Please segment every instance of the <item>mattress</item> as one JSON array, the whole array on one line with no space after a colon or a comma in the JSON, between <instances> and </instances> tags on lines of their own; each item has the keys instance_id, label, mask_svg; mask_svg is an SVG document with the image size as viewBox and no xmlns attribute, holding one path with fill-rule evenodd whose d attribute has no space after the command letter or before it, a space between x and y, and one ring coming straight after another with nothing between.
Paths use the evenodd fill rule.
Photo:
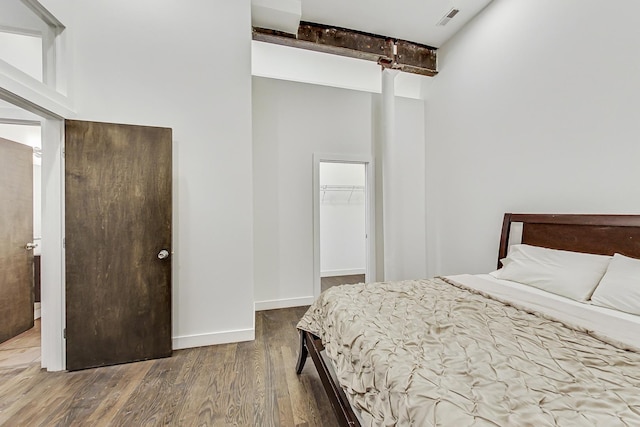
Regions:
<instances>
[{"instance_id":1,"label":"mattress","mask_svg":"<svg viewBox=\"0 0 640 427\"><path fill-rule=\"evenodd\" d=\"M364 425L478 426L513 425L523 426L618 425L640 425L640 354L617 347L601 340L598 333L571 323L575 320L554 321L549 313L532 314L534 307L524 307L531 297L507 305L503 300L514 287L494 281L489 277L456 277L440 279L353 285L332 288L320 296L297 326L320 337L346 395ZM489 288L497 288L496 298L486 297ZM470 288L467 282L472 282L481 289ZM612 341L625 338L617 335Z\"/></svg>"}]
</instances>

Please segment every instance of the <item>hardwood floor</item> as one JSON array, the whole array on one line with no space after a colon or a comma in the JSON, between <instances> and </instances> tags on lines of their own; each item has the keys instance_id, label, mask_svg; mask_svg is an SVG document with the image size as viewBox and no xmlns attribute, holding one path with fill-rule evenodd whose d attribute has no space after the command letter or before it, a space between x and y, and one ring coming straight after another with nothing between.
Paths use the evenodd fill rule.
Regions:
<instances>
[{"instance_id":1,"label":"hardwood floor","mask_svg":"<svg viewBox=\"0 0 640 427\"><path fill-rule=\"evenodd\" d=\"M256 341L175 351L170 358L72 372L48 373L40 369L40 362L18 367L0 368L0 425L15 426L153 426L160 425L183 426L333 426L337 424L329 402L312 363L308 361L300 377L295 372L298 338L295 326L307 307L256 312Z\"/></svg>"},{"instance_id":2,"label":"hardwood floor","mask_svg":"<svg viewBox=\"0 0 640 427\"><path fill-rule=\"evenodd\" d=\"M14 368L25 367L33 364L40 363L41 350L40 343L41 328L40 319L34 321L34 327L19 335L0 344L0 370L6 368Z\"/></svg>"},{"instance_id":3,"label":"hardwood floor","mask_svg":"<svg viewBox=\"0 0 640 427\"><path fill-rule=\"evenodd\" d=\"M365 280L365 275L364 274L360 275L353 275L339 276L325 277L321 278L321 291L323 292L327 289L333 286L345 284L352 284L363 283Z\"/></svg>"}]
</instances>

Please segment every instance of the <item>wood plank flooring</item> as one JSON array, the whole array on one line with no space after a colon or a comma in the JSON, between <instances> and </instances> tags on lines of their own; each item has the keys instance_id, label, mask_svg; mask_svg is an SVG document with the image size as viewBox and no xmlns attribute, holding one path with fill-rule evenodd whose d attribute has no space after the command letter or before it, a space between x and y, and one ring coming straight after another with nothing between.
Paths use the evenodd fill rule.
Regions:
<instances>
[{"instance_id":1,"label":"wood plank flooring","mask_svg":"<svg viewBox=\"0 0 640 427\"><path fill-rule=\"evenodd\" d=\"M34 320L34 327L23 333L0 344L0 370L4 368L13 368L26 367L33 364L40 364L41 349L40 345L41 325L40 319Z\"/></svg>"},{"instance_id":2,"label":"wood plank flooring","mask_svg":"<svg viewBox=\"0 0 640 427\"><path fill-rule=\"evenodd\" d=\"M256 312L256 341L175 351L170 358L72 372L48 373L40 369L39 361L25 366L0 368L0 425L15 426L305 426L335 426L337 422L312 362L308 361L301 375L295 374L298 338L295 326L307 307Z\"/></svg>"},{"instance_id":3,"label":"wood plank flooring","mask_svg":"<svg viewBox=\"0 0 640 427\"><path fill-rule=\"evenodd\" d=\"M360 275L349 275L341 276L321 277L321 291L323 292L329 288L333 286L341 285L346 284L352 284L363 283L365 280L365 275L364 274Z\"/></svg>"}]
</instances>

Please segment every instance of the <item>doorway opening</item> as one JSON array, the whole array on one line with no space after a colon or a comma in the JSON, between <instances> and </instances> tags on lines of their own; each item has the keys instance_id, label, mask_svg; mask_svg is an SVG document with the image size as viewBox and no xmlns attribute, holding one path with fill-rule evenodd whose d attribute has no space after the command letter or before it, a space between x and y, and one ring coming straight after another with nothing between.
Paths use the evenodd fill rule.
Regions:
<instances>
[{"instance_id":1,"label":"doorway opening","mask_svg":"<svg viewBox=\"0 0 640 427\"><path fill-rule=\"evenodd\" d=\"M372 202L372 165L369 158L334 155L316 155L314 169L314 220L315 272L314 293L316 297L331 286L366 282L374 280L375 275L373 265L373 234L371 228L373 223Z\"/></svg>"},{"instance_id":2,"label":"doorway opening","mask_svg":"<svg viewBox=\"0 0 640 427\"><path fill-rule=\"evenodd\" d=\"M41 128L38 116L29 117L29 113L22 111L18 113L23 117L17 117L16 110L11 104L0 102L0 141L3 151L9 157L4 159L7 169L3 170L6 188L2 189L5 217L0 227L3 240L10 247L4 247L5 262L1 268L8 272L0 284L5 300L2 316L6 322L1 332L2 340L0 344L0 368L13 368L39 362L41 358L41 330L40 325L41 309L40 274L41 222Z\"/></svg>"},{"instance_id":3,"label":"doorway opening","mask_svg":"<svg viewBox=\"0 0 640 427\"><path fill-rule=\"evenodd\" d=\"M365 177L365 165L360 163L320 162L320 246L321 292L334 285L361 283L365 281L366 263L366 244Z\"/></svg>"}]
</instances>

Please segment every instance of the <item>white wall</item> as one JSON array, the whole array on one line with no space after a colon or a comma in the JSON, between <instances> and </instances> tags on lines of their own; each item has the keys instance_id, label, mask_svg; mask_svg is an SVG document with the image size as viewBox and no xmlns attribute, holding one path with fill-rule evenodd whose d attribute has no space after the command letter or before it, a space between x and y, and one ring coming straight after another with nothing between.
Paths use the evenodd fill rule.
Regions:
<instances>
[{"instance_id":1,"label":"white wall","mask_svg":"<svg viewBox=\"0 0 640 427\"><path fill-rule=\"evenodd\" d=\"M424 101L412 99L395 97L395 151L393 157L394 177L390 187L395 193L392 206L394 222L393 227L395 235L395 247L388 248L393 252L395 266L394 271L395 276L387 279L399 280L423 278L427 277L426 256L425 183L425 160Z\"/></svg>"},{"instance_id":2,"label":"white wall","mask_svg":"<svg viewBox=\"0 0 640 427\"><path fill-rule=\"evenodd\" d=\"M376 185L388 193L377 197L378 211L378 226L383 225L380 216L384 214L385 238L382 246L378 236L378 254L384 252L385 270L383 275L380 268L383 261L378 257L378 280L406 280L426 277L425 208L425 158L424 101L412 99L395 97L392 141L385 143L389 146L380 155L388 155L384 168L380 168L382 163L379 158L376 165L381 170L384 184L380 181L380 176L376 177ZM374 111L376 116L374 120L378 123L382 122L382 97L378 97ZM380 227L376 235L382 236ZM381 132L375 138L382 138Z\"/></svg>"},{"instance_id":3,"label":"white wall","mask_svg":"<svg viewBox=\"0 0 640 427\"><path fill-rule=\"evenodd\" d=\"M320 265L321 277L357 274L365 274L366 262L366 241L365 164L348 163L321 162L319 166L320 184L321 188L319 209L320 219Z\"/></svg>"},{"instance_id":4,"label":"white wall","mask_svg":"<svg viewBox=\"0 0 640 427\"><path fill-rule=\"evenodd\" d=\"M253 338L253 280L251 124L251 85L250 64L251 32L249 0L228 0L158 1L99 0L90 2L74 2L72 12L73 93L78 119L171 127L174 141L174 231L173 334L175 348L249 339ZM51 2L61 10L70 11L57 1Z\"/></svg>"},{"instance_id":5,"label":"white wall","mask_svg":"<svg viewBox=\"0 0 640 427\"><path fill-rule=\"evenodd\" d=\"M440 274L485 272L495 268L501 220L503 212L634 213L640 212L640 146L638 142L640 101L640 41L637 28L640 4L634 0L612 2L496 0L439 51L440 74L434 79L426 104L429 274Z\"/></svg>"},{"instance_id":6,"label":"white wall","mask_svg":"<svg viewBox=\"0 0 640 427\"><path fill-rule=\"evenodd\" d=\"M371 156L374 131L380 123L376 116L379 108L373 101L381 96L363 92L253 77L254 216L254 268L256 308L309 304L313 294L313 153L326 153ZM398 261L398 279L425 277L426 265L425 234L424 101L396 97L396 143L393 148L397 164L392 187L397 193L393 228L397 234L395 250L403 255Z\"/></svg>"},{"instance_id":7,"label":"white wall","mask_svg":"<svg viewBox=\"0 0 640 427\"><path fill-rule=\"evenodd\" d=\"M4 123L0 123L0 136L7 139L32 147L41 147L41 128L37 125L27 125Z\"/></svg>"},{"instance_id":8,"label":"white wall","mask_svg":"<svg viewBox=\"0 0 640 427\"><path fill-rule=\"evenodd\" d=\"M362 92L254 77L253 82L254 217L255 261L254 267L256 307L269 307L269 302L289 300L289 305L308 304L313 298L313 152L371 156L371 94Z\"/></svg>"},{"instance_id":9,"label":"white wall","mask_svg":"<svg viewBox=\"0 0 640 427\"><path fill-rule=\"evenodd\" d=\"M381 93L381 81L380 76L381 68L376 62L308 50L263 42L252 41L252 75L262 77L349 89L377 93ZM423 88L431 78L427 76L408 73L398 73L395 84L395 95L409 98L422 99Z\"/></svg>"}]
</instances>

